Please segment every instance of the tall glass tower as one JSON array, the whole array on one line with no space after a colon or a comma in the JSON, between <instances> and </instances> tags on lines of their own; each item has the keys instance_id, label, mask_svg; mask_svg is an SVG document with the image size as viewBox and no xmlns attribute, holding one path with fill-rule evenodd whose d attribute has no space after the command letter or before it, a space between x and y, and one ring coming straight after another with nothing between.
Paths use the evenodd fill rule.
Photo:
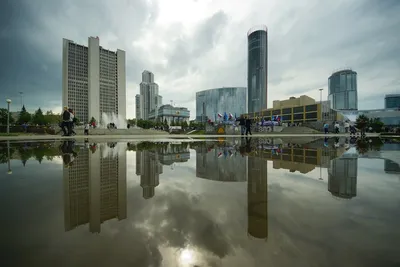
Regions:
<instances>
[{"instance_id":1,"label":"tall glass tower","mask_svg":"<svg viewBox=\"0 0 400 267\"><path fill-rule=\"evenodd\" d=\"M358 110L357 82L357 72L349 69L338 71L330 76L328 80L328 98L330 102L331 108L338 110Z\"/></svg>"},{"instance_id":2,"label":"tall glass tower","mask_svg":"<svg viewBox=\"0 0 400 267\"><path fill-rule=\"evenodd\" d=\"M267 43L268 37L267 30L267 26L261 25L263 26L256 26L250 29L247 34L248 42L248 75L247 79L248 97L248 113L257 112L263 110L267 108L267 79L268 67L267 62L268 58Z\"/></svg>"}]
</instances>

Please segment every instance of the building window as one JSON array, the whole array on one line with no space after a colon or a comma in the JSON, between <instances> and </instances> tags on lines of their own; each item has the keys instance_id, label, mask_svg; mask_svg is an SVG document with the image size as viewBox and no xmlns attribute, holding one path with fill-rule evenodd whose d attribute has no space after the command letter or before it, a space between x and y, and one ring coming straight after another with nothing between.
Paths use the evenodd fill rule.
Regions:
<instances>
[{"instance_id":1,"label":"building window","mask_svg":"<svg viewBox=\"0 0 400 267\"><path fill-rule=\"evenodd\" d=\"M281 110L279 109L277 110L273 110L272 113L274 115L280 115L281 114Z\"/></svg>"},{"instance_id":2,"label":"building window","mask_svg":"<svg viewBox=\"0 0 400 267\"><path fill-rule=\"evenodd\" d=\"M317 105L307 105L309 106L305 106L305 108L306 112L317 111Z\"/></svg>"},{"instance_id":3,"label":"building window","mask_svg":"<svg viewBox=\"0 0 400 267\"><path fill-rule=\"evenodd\" d=\"M316 119L317 117L317 112L312 112L310 113L306 113L305 115L306 119Z\"/></svg>"},{"instance_id":4,"label":"building window","mask_svg":"<svg viewBox=\"0 0 400 267\"><path fill-rule=\"evenodd\" d=\"M293 113L303 113L304 111L304 106L300 106L302 107L294 107L293 109Z\"/></svg>"},{"instance_id":5,"label":"building window","mask_svg":"<svg viewBox=\"0 0 400 267\"><path fill-rule=\"evenodd\" d=\"M304 120L304 114L302 113L300 114L294 114L293 117L294 120Z\"/></svg>"},{"instance_id":6,"label":"building window","mask_svg":"<svg viewBox=\"0 0 400 267\"><path fill-rule=\"evenodd\" d=\"M292 108L284 108L286 109L282 109L282 114L291 114L292 112Z\"/></svg>"}]
</instances>

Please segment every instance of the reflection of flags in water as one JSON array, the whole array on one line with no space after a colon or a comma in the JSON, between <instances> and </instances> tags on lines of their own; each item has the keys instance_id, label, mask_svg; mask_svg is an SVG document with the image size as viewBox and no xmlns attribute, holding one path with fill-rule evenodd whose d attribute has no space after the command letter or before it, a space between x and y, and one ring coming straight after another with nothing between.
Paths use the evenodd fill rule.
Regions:
<instances>
[{"instance_id":1,"label":"reflection of flags in water","mask_svg":"<svg viewBox=\"0 0 400 267\"><path fill-rule=\"evenodd\" d=\"M235 119L237 119L237 116L235 112Z\"/></svg>"},{"instance_id":2,"label":"reflection of flags in water","mask_svg":"<svg viewBox=\"0 0 400 267\"><path fill-rule=\"evenodd\" d=\"M218 158L220 158L223 154L224 153L220 152L218 154Z\"/></svg>"},{"instance_id":3,"label":"reflection of flags in water","mask_svg":"<svg viewBox=\"0 0 400 267\"><path fill-rule=\"evenodd\" d=\"M225 148L224 153L224 157L227 158L228 154L228 152Z\"/></svg>"}]
</instances>

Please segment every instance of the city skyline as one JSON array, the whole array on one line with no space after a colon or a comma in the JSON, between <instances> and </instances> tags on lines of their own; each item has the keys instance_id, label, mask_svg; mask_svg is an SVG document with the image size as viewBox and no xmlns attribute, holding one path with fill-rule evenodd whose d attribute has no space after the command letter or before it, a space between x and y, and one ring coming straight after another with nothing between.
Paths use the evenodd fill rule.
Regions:
<instances>
[{"instance_id":1,"label":"city skyline","mask_svg":"<svg viewBox=\"0 0 400 267\"><path fill-rule=\"evenodd\" d=\"M172 100L180 106L188 107L191 111L195 111L195 91L224 86L247 86L247 30L255 25L264 24L268 26L268 90L268 107L276 100L305 94L319 100L319 88L324 88L323 98L327 99L328 78L335 69L350 67L358 72L358 89L359 109L384 108L384 95L398 92L400 84L397 74L400 68L398 57L394 56L399 47L399 36L394 33L400 20L396 15L400 10L400 3L393 1L359 1L355 2L339 1L323 3L309 1L303 5L294 1L283 4L277 1L264 1L252 0L247 2L229 3L225 1L177 1L168 5L164 3L139 1L129 5L105 3L89 9L83 1L61 1L56 5L44 5L40 9L33 3L22 1L13 1L2 6L3 27L0 35L2 39L0 56L4 59L3 67L0 72L1 96L12 99L11 111L20 110L20 92L24 93L24 102L30 112L40 107L44 110L61 111L61 99L62 37L84 44L89 36L99 36L103 46L111 50L121 49L126 51L127 81L127 118L135 118L135 98L143 69L151 69L156 75L166 103ZM179 12L175 5L183 6L187 12ZM319 15L309 17L310 13Z\"/></svg>"}]
</instances>

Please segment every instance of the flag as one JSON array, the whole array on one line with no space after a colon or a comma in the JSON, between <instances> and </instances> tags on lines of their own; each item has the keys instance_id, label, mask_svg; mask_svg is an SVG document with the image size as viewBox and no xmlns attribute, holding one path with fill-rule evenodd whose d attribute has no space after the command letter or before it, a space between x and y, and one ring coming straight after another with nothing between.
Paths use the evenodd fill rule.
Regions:
<instances>
[{"instance_id":1,"label":"flag","mask_svg":"<svg viewBox=\"0 0 400 267\"><path fill-rule=\"evenodd\" d=\"M222 118L222 114L219 113L216 115L220 118Z\"/></svg>"},{"instance_id":2,"label":"flag","mask_svg":"<svg viewBox=\"0 0 400 267\"><path fill-rule=\"evenodd\" d=\"M224 121L227 121L228 120L228 116L226 112L224 112L224 116L222 117L224 117Z\"/></svg>"},{"instance_id":3,"label":"flag","mask_svg":"<svg viewBox=\"0 0 400 267\"><path fill-rule=\"evenodd\" d=\"M220 158L223 154L224 153L220 152L218 154L218 158Z\"/></svg>"},{"instance_id":4,"label":"flag","mask_svg":"<svg viewBox=\"0 0 400 267\"><path fill-rule=\"evenodd\" d=\"M229 117L230 119L234 117L233 116L232 113L229 113Z\"/></svg>"}]
</instances>

